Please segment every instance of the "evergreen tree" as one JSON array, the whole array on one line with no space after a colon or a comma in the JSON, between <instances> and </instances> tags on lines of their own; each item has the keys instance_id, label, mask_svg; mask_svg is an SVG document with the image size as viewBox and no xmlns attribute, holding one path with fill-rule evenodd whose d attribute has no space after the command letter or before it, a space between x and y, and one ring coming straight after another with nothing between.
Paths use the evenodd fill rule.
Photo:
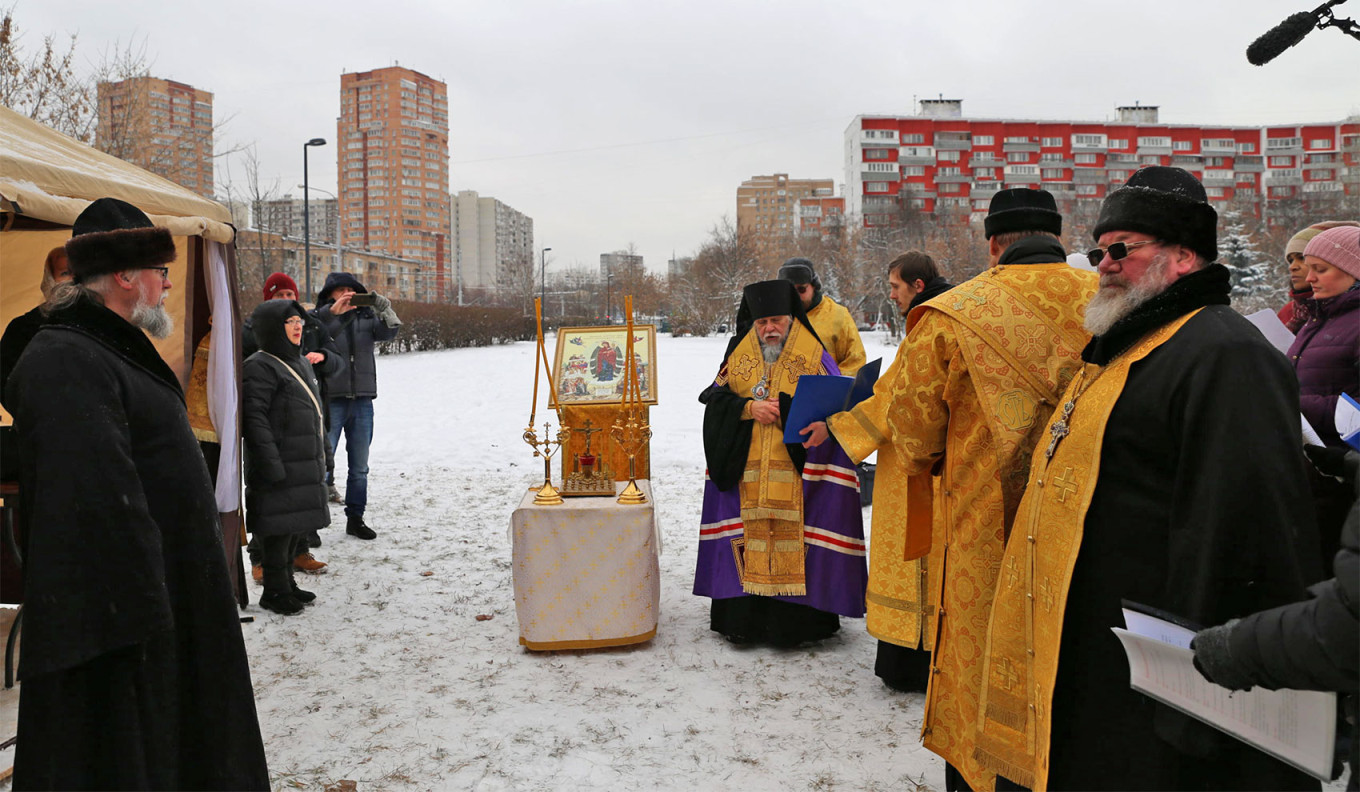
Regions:
<instances>
[{"instance_id":1,"label":"evergreen tree","mask_svg":"<svg viewBox=\"0 0 1360 792\"><path fill-rule=\"evenodd\" d=\"M1272 307L1283 299L1278 284L1273 283L1270 277L1268 258L1260 253L1240 215L1231 209L1222 216L1223 231L1218 239L1219 259L1229 270L1233 305L1241 313L1252 313L1263 308Z\"/></svg>"}]
</instances>

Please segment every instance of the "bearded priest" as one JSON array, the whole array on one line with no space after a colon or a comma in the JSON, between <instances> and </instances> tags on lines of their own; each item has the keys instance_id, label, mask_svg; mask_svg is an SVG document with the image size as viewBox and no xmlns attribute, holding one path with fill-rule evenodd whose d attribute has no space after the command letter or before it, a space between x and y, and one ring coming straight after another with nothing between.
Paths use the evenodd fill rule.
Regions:
<instances>
[{"instance_id":1,"label":"bearded priest","mask_svg":"<svg viewBox=\"0 0 1360 792\"><path fill-rule=\"evenodd\" d=\"M762 643L786 647L827 638L839 629L839 616L864 617L867 571L858 479L853 463L834 440L811 449L783 442L783 428L800 375L841 373L810 324L793 285L787 280L769 280L745 286L735 331L716 379L698 398L706 406L703 434L707 467L694 594L712 598L710 627L735 644Z\"/></svg>"}]
</instances>

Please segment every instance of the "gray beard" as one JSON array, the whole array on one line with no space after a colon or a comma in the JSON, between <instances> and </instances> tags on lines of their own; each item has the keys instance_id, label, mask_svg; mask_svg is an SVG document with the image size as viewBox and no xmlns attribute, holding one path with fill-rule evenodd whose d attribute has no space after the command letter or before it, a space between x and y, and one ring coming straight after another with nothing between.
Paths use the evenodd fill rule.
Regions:
<instances>
[{"instance_id":1,"label":"gray beard","mask_svg":"<svg viewBox=\"0 0 1360 792\"><path fill-rule=\"evenodd\" d=\"M144 292L139 289L138 300L133 309L131 317L131 323L147 332L152 337L156 339L163 339L168 337L174 329L174 321L165 308L163 304L151 305L147 302Z\"/></svg>"},{"instance_id":2,"label":"gray beard","mask_svg":"<svg viewBox=\"0 0 1360 792\"><path fill-rule=\"evenodd\" d=\"M784 339L780 339L777 344L771 345L767 345L762 340L762 352L764 360L767 364L772 364L777 361L781 354L784 346Z\"/></svg>"},{"instance_id":3,"label":"gray beard","mask_svg":"<svg viewBox=\"0 0 1360 792\"><path fill-rule=\"evenodd\" d=\"M1096 337L1105 334L1116 323L1127 316L1141 305L1162 292L1167 286L1165 275L1169 259L1164 255L1158 255L1153 261L1141 283L1120 289L1101 288L1086 306L1084 317L1084 327ZM1103 281L1113 276L1101 276Z\"/></svg>"}]
</instances>

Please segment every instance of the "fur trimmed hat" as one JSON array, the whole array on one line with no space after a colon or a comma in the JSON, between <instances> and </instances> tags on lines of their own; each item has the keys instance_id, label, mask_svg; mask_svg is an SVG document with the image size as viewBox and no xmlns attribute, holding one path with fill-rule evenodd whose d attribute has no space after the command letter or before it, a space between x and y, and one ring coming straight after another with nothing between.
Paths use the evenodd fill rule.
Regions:
<instances>
[{"instance_id":1,"label":"fur trimmed hat","mask_svg":"<svg viewBox=\"0 0 1360 792\"><path fill-rule=\"evenodd\" d=\"M263 287L263 296L265 300L270 300L274 298L275 293L281 289L287 289L292 291L295 295L299 294L297 285L294 279L282 272L273 272L266 280Z\"/></svg>"},{"instance_id":2,"label":"fur trimmed hat","mask_svg":"<svg viewBox=\"0 0 1360 792\"><path fill-rule=\"evenodd\" d=\"M1309 241L1304 251L1304 255L1318 258L1360 280L1360 229L1348 226L1338 226L1320 232Z\"/></svg>"},{"instance_id":3,"label":"fur trimmed hat","mask_svg":"<svg viewBox=\"0 0 1360 792\"><path fill-rule=\"evenodd\" d=\"M1354 221L1322 221L1309 226L1291 237L1286 246L1285 253L1286 260L1292 254L1298 254L1303 255L1309 241L1324 231L1332 228L1348 226L1360 226L1360 222Z\"/></svg>"},{"instance_id":4,"label":"fur trimmed hat","mask_svg":"<svg viewBox=\"0 0 1360 792\"><path fill-rule=\"evenodd\" d=\"M92 277L132 269L165 265L175 260L178 255L169 229L155 227L140 209L124 201L106 197L92 202L75 220L72 237L65 246L73 281L80 282Z\"/></svg>"},{"instance_id":5,"label":"fur trimmed hat","mask_svg":"<svg viewBox=\"0 0 1360 792\"><path fill-rule=\"evenodd\" d=\"M1185 246L1200 254L1207 262L1217 260L1217 213L1209 203L1203 186L1191 173L1181 168L1164 166L1149 166L1135 172L1121 188L1109 194L1103 203L1092 236L1098 242L1100 236L1111 231L1124 231L1144 233L1166 242Z\"/></svg>"},{"instance_id":6,"label":"fur trimmed hat","mask_svg":"<svg viewBox=\"0 0 1360 792\"><path fill-rule=\"evenodd\" d=\"M985 239L991 239L994 235L1023 231L1042 231L1061 236L1063 216L1058 212L1055 200L1051 193L1041 189L1011 188L998 191L990 201L988 213L984 220Z\"/></svg>"}]
</instances>

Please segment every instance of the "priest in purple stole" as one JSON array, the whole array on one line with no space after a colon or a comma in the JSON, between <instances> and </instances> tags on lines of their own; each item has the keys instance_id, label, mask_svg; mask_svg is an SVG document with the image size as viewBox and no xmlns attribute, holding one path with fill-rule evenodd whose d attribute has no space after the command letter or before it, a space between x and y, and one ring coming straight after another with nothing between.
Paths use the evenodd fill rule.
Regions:
<instances>
[{"instance_id":1,"label":"priest in purple stole","mask_svg":"<svg viewBox=\"0 0 1360 792\"><path fill-rule=\"evenodd\" d=\"M746 285L737 319L737 332L729 344L718 377L699 397L706 406L703 434L707 467L694 594L712 598L711 627L734 643L767 643L784 647L825 638L839 630L839 616L864 617L867 574L858 478L854 464L833 440L811 449L783 442L784 425L800 375L841 373L808 321L800 300L789 281L773 280Z\"/></svg>"}]
</instances>

